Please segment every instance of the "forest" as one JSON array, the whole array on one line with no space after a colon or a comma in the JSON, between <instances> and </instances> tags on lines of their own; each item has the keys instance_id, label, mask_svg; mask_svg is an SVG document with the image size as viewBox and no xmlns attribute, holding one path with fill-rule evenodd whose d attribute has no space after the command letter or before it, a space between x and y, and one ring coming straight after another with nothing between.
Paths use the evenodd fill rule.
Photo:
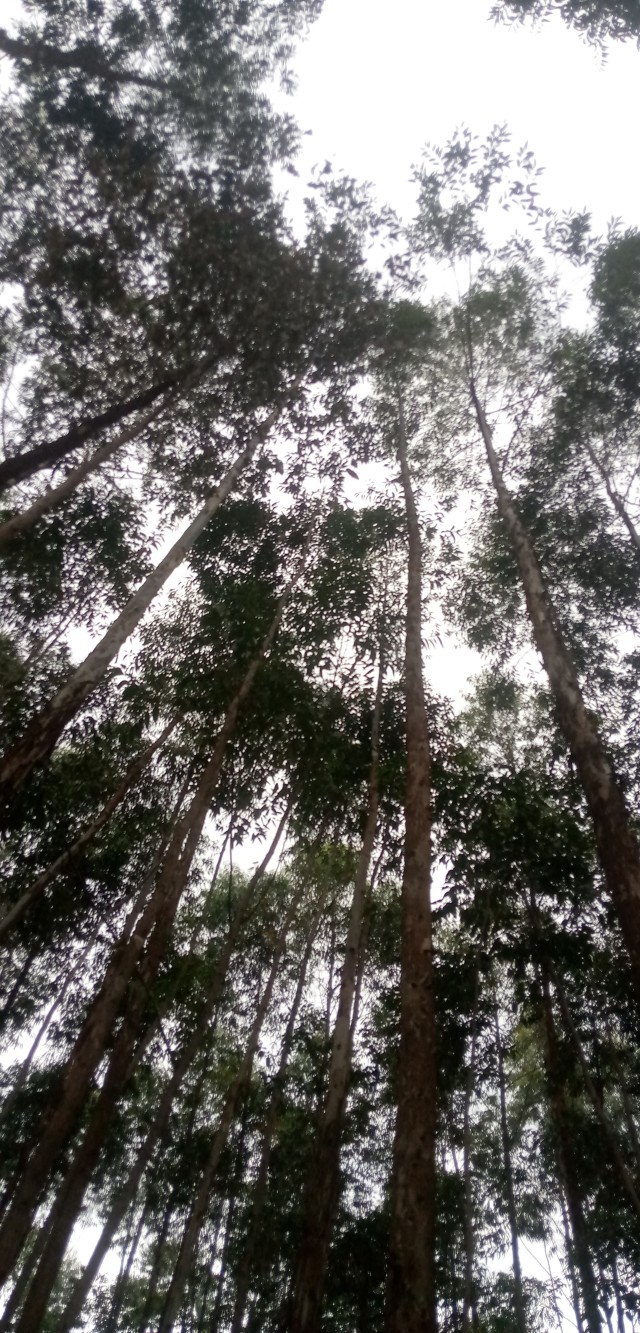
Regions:
<instances>
[{"instance_id":1,"label":"forest","mask_svg":"<svg viewBox=\"0 0 640 1333\"><path fill-rule=\"evenodd\" d=\"M31 0L0 33L0 491L0 822L0 1333L630 1333L640 1325L640 232L623 220L599 235L586 212L553 213L538 162L499 125L483 138L464 128L426 150L415 172L416 213L408 219L327 162L306 185L295 175L301 133L287 107L292 55L319 16L323 0ZM640 43L640 0L500 0L486 22L537 24L554 12L599 53L615 42ZM430 653L440 643L470 668L459 699L444 698L430 680ZM285 180L305 195L299 226L287 211Z\"/></svg>"}]
</instances>

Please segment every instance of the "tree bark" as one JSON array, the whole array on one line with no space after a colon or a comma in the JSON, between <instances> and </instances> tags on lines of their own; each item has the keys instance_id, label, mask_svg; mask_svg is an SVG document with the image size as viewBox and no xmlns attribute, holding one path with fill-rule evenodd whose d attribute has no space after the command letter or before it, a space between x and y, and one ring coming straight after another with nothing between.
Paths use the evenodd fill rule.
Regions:
<instances>
[{"instance_id":1,"label":"tree bark","mask_svg":"<svg viewBox=\"0 0 640 1333\"><path fill-rule=\"evenodd\" d=\"M26 1303L20 1333L30 1333L42 1316L116 1101L134 1060L136 1039L148 990L157 976L173 923L237 719L261 665L276 636L284 610L299 574L298 570L280 598L268 632L231 703L187 813L177 822L153 893L126 942L116 949L99 993L87 1017L67 1065L58 1101L45 1124L0 1230L0 1283L7 1278L29 1231L39 1198L60 1150L71 1135L134 971L137 981L111 1054L108 1068L88 1129L55 1200L56 1219Z\"/></svg>"},{"instance_id":2,"label":"tree bark","mask_svg":"<svg viewBox=\"0 0 640 1333\"><path fill-rule=\"evenodd\" d=\"M527 1322L519 1251L518 1226L513 1181L511 1150L511 1142L508 1123L503 1052L499 1023L498 1004L496 999L494 1015L496 1048L499 1083L500 1118L508 1217L511 1243L514 1286L514 1314L518 1333L527 1333Z\"/></svg>"},{"instance_id":3,"label":"tree bark","mask_svg":"<svg viewBox=\"0 0 640 1333\"><path fill-rule=\"evenodd\" d=\"M87 826L72 845L49 865L21 896L18 900L0 920L0 940L6 935L34 901L41 895L52 880L72 863L108 821L131 787L143 773L156 752L176 727L178 719L174 719L163 730L155 741L134 759L121 782L104 805L95 820Z\"/></svg>"},{"instance_id":4,"label":"tree bark","mask_svg":"<svg viewBox=\"0 0 640 1333\"><path fill-rule=\"evenodd\" d=\"M290 1333L319 1333L322 1317L322 1306L331 1235L338 1201L341 1136L351 1074L352 1041L351 1034L368 879L377 826L379 802L379 733L383 686L384 663L381 655L373 715L367 817L355 879L340 987L337 1015L333 1029L327 1091L307 1187L307 1202L301 1246L294 1281Z\"/></svg>"},{"instance_id":5,"label":"tree bark","mask_svg":"<svg viewBox=\"0 0 640 1333\"><path fill-rule=\"evenodd\" d=\"M407 768L406 772L404 869L402 888L401 993L400 1044L397 1076L397 1110L391 1186L391 1236L385 1325L386 1333L435 1333L436 1319L434 1256L435 1242L436 1039L431 908L431 825L432 821L430 741L422 672L422 554L420 530L408 464L402 402L398 403L399 455L408 529L408 572L405 665Z\"/></svg>"},{"instance_id":6,"label":"tree bark","mask_svg":"<svg viewBox=\"0 0 640 1333\"><path fill-rule=\"evenodd\" d=\"M290 927L304 891L301 886L293 897L275 947L269 977L254 1019L240 1067L228 1090L218 1124L204 1169L202 1179L190 1211L162 1315L159 1322L157 1333L170 1333L181 1304L185 1285L194 1256L200 1232L207 1209L217 1167L226 1144L240 1098L250 1078L254 1058L263 1024L268 1010Z\"/></svg>"},{"instance_id":7,"label":"tree bark","mask_svg":"<svg viewBox=\"0 0 640 1333\"><path fill-rule=\"evenodd\" d=\"M497 497L498 509L508 531L521 579L536 644L542 657L556 704L559 722L570 749L592 818L598 855L607 887L615 907L630 961L635 991L640 1000L640 849L631 825L623 794L596 727L585 705L576 671L560 630L529 534L522 523L504 481L493 445L491 429L472 379L470 390Z\"/></svg>"},{"instance_id":8,"label":"tree bark","mask_svg":"<svg viewBox=\"0 0 640 1333\"><path fill-rule=\"evenodd\" d=\"M205 997L203 1008L193 1032L176 1059L171 1077L161 1096L155 1115L128 1178L114 1199L93 1252L81 1276L76 1282L55 1333L69 1333L81 1313L90 1290L124 1216L134 1197L140 1181L166 1131L175 1100L193 1062L200 1050L215 1010L222 995L231 959L251 907L257 887L276 849L290 813L289 804L281 819L275 836L264 858L250 879L241 897L228 930L226 941L213 969Z\"/></svg>"},{"instance_id":9,"label":"tree bark","mask_svg":"<svg viewBox=\"0 0 640 1333\"><path fill-rule=\"evenodd\" d=\"M64 729L103 677L111 662L134 631L156 596L171 575L180 565L211 518L230 493L238 477L250 461L281 410L276 408L231 465L220 484L210 495L200 511L132 597L100 641L41 713L33 719L24 736L0 761L0 800L7 800L38 763L45 759L55 746Z\"/></svg>"}]
</instances>

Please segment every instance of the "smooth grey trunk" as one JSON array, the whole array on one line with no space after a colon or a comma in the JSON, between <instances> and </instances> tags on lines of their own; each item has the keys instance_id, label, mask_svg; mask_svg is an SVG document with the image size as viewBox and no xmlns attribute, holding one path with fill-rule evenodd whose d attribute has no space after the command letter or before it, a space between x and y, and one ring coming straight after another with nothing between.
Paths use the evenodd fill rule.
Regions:
<instances>
[{"instance_id":1,"label":"smooth grey trunk","mask_svg":"<svg viewBox=\"0 0 640 1333\"><path fill-rule=\"evenodd\" d=\"M156 596L172 574L181 564L209 521L230 493L238 477L251 460L281 411L277 408L273 410L242 452L237 457L218 486L211 494L196 516L132 597L95 647L41 713L33 719L22 739L0 760L0 799L7 800L38 763L50 753L67 725L101 680L114 658L137 627Z\"/></svg>"},{"instance_id":2,"label":"smooth grey trunk","mask_svg":"<svg viewBox=\"0 0 640 1333\"><path fill-rule=\"evenodd\" d=\"M290 1333L319 1333L331 1235L338 1201L341 1136L351 1074L352 1027L368 880L377 827L379 803L379 735L384 676L384 660L381 653L372 723L371 751L366 824L356 872L335 1023L333 1029L327 1089L307 1186L307 1200L300 1251L294 1279Z\"/></svg>"},{"instance_id":3,"label":"smooth grey trunk","mask_svg":"<svg viewBox=\"0 0 640 1333\"><path fill-rule=\"evenodd\" d=\"M228 929L224 946L212 971L202 1010L193 1033L176 1057L171 1077L161 1096L155 1115L128 1178L114 1199L95 1247L83 1272L76 1281L55 1333L69 1333L80 1316L90 1290L117 1231L134 1197L141 1179L166 1131L176 1098L189 1071L201 1048L216 1008L222 996L231 959L254 900L255 892L276 850L290 814L290 802L282 815L275 835L262 861L254 872L243 891Z\"/></svg>"},{"instance_id":4,"label":"smooth grey trunk","mask_svg":"<svg viewBox=\"0 0 640 1333\"><path fill-rule=\"evenodd\" d=\"M498 1068L501 1130L508 1218L509 1224L514 1284L514 1314L518 1333L527 1333L527 1323L519 1249L518 1226L513 1181L511 1150L511 1139L509 1130L506 1099L506 1088L502 1042L499 1023L498 1004L496 999L494 1014L496 1049Z\"/></svg>"},{"instance_id":5,"label":"smooth grey trunk","mask_svg":"<svg viewBox=\"0 0 640 1333\"><path fill-rule=\"evenodd\" d=\"M239 1100L249 1080L261 1031L270 1003L290 927L304 892L303 886L294 895L275 946L270 974L253 1022L239 1069L228 1089L216 1132L213 1137L200 1185L194 1199L184 1231L178 1256L157 1333L170 1333L180 1308L188 1275L194 1256L201 1228L203 1223L219 1161L226 1144Z\"/></svg>"},{"instance_id":6,"label":"smooth grey trunk","mask_svg":"<svg viewBox=\"0 0 640 1333\"><path fill-rule=\"evenodd\" d=\"M95 837L121 803L129 790L142 774L159 748L178 725L175 718L163 730L157 739L133 761L121 782L104 805L95 820L88 824L73 844L56 858L27 889L10 909L0 920L0 940L8 933L29 907L61 872L68 867Z\"/></svg>"},{"instance_id":7,"label":"smooth grey trunk","mask_svg":"<svg viewBox=\"0 0 640 1333\"><path fill-rule=\"evenodd\" d=\"M520 519L505 483L493 444L492 432L472 378L470 392L496 493L499 512L508 531L522 584L535 641L542 658L556 704L559 722L570 749L592 818L598 855L607 887L615 907L630 961L636 995L640 1000L640 848L631 824L623 793L594 722L585 705L575 667L560 630L549 593L546 587L529 534Z\"/></svg>"}]
</instances>

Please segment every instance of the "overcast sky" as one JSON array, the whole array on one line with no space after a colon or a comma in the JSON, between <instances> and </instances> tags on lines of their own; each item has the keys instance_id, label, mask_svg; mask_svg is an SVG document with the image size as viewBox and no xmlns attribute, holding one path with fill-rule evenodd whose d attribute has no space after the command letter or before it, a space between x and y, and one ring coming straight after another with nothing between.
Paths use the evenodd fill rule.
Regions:
<instances>
[{"instance_id":1,"label":"overcast sky","mask_svg":"<svg viewBox=\"0 0 640 1333\"><path fill-rule=\"evenodd\" d=\"M557 209L588 207L601 228L614 215L630 225L638 222L640 198L637 164L638 100L640 85L640 54L632 43L612 43L605 61L558 18L537 30L530 25L496 26L488 18L491 0L326 0L323 12L293 62L299 86L293 103L299 124L313 133L305 148L306 164L330 158L336 167L374 184L380 200L411 212L410 170L426 141L444 142L461 123L482 136L494 123L507 122L516 144L527 142L546 173L540 186L545 202Z\"/></svg>"}]
</instances>

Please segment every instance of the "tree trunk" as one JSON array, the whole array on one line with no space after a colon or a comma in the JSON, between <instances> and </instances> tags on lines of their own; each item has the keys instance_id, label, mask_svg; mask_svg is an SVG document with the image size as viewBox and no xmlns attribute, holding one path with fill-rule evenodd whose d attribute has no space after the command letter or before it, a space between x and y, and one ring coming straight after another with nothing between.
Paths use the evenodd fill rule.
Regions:
<instances>
[{"instance_id":1,"label":"tree trunk","mask_svg":"<svg viewBox=\"0 0 640 1333\"><path fill-rule=\"evenodd\" d=\"M574 1157L562 1065L556 1032L547 971L544 962L541 967L541 983L544 1023L544 1051L549 1098L555 1140L559 1179L566 1201L570 1221L572 1259L579 1276L588 1333L601 1333L602 1326L599 1308L596 1282L590 1252L587 1225L583 1209L578 1169Z\"/></svg>"},{"instance_id":2,"label":"tree trunk","mask_svg":"<svg viewBox=\"0 0 640 1333\"><path fill-rule=\"evenodd\" d=\"M148 1208L146 1205L141 1211L137 1226L133 1237L130 1242L128 1233L123 1248L121 1266L117 1281L113 1290L111 1305L104 1333L116 1333L119 1319L126 1290L126 1286L137 1252L148 1213Z\"/></svg>"},{"instance_id":3,"label":"tree trunk","mask_svg":"<svg viewBox=\"0 0 640 1333\"><path fill-rule=\"evenodd\" d=\"M407 767L406 773L404 870L402 888L401 993L400 1042L397 1077L397 1110L391 1186L390 1264L385 1325L387 1333L435 1333L436 1319L434 1256L435 1236L436 1040L431 909L431 778L430 741L422 672L422 554L419 522L408 468L403 412L399 402L399 455L406 510L409 547L406 628L405 669Z\"/></svg>"},{"instance_id":4,"label":"tree trunk","mask_svg":"<svg viewBox=\"0 0 640 1333\"><path fill-rule=\"evenodd\" d=\"M238 1146L233 1177L221 1256L220 1269L216 1286L216 1294L211 1319L207 1321L210 1333L217 1333L220 1323L224 1290L227 1274L228 1258L239 1193L242 1185L247 1118L247 1105L245 1100L242 1114Z\"/></svg>"},{"instance_id":5,"label":"tree trunk","mask_svg":"<svg viewBox=\"0 0 640 1333\"><path fill-rule=\"evenodd\" d=\"M278 844L290 812L288 805L279 824L276 834L263 860L254 873L243 892L228 930L224 947L212 972L201 1013L193 1032L176 1058L171 1077L161 1096L155 1115L128 1178L114 1199L93 1252L80 1278L76 1281L62 1316L56 1333L69 1333L84 1307L88 1294L125 1214L134 1197L140 1181L166 1131L175 1100L194 1060L200 1051L214 1012L222 995L231 959L251 906L257 886L265 872Z\"/></svg>"},{"instance_id":6,"label":"tree trunk","mask_svg":"<svg viewBox=\"0 0 640 1333\"><path fill-rule=\"evenodd\" d=\"M517 1216L514 1194L510 1136L508 1123L503 1053L499 1023L498 1004L496 999L495 1008L495 1035L499 1082L500 1118L508 1217L511 1243L514 1286L514 1314L518 1333L527 1333L527 1322L520 1261Z\"/></svg>"},{"instance_id":7,"label":"tree trunk","mask_svg":"<svg viewBox=\"0 0 640 1333\"><path fill-rule=\"evenodd\" d=\"M37 523L39 519L66 500L86 479L100 468L126 444L132 442L166 409L168 399L159 404L156 404L136 423L103 444L71 470L57 486L48 488L25 509L14 514L0 524L0 548L21 533L27 531Z\"/></svg>"},{"instance_id":8,"label":"tree trunk","mask_svg":"<svg viewBox=\"0 0 640 1333\"><path fill-rule=\"evenodd\" d=\"M307 1204L301 1245L294 1283L290 1333L319 1333L330 1242L338 1199L341 1135L351 1073L352 1040L351 1033L368 878L377 826L379 801L379 733L383 686L384 663L381 656L373 716L367 819L355 879L336 1019L333 1031L327 1091L307 1187Z\"/></svg>"},{"instance_id":9,"label":"tree trunk","mask_svg":"<svg viewBox=\"0 0 640 1333\"><path fill-rule=\"evenodd\" d=\"M268 1010L290 927L304 891L302 886L294 895L276 944L268 980L254 1019L240 1067L227 1092L219 1123L213 1138L200 1185L192 1205L183 1236L175 1268L158 1328L157 1333L170 1333L181 1305L184 1289L209 1201L217 1166L226 1144L239 1100L250 1078L255 1053L264 1021Z\"/></svg>"},{"instance_id":10,"label":"tree trunk","mask_svg":"<svg viewBox=\"0 0 640 1333\"><path fill-rule=\"evenodd\" d=\"M163 730L157 739L138 756L133 761L121 782L104 805L94 821L87 825L71 847L57 857L25 891L18 900L0 920L0 940L6 935L29 907L44 891L52 880L72 863L108 821L131 787L143 773L156 752L172 732L177 724L177 719L173 719Z\"/></svg>"},{"instance_id":11,"label":"tree trunk","mask_svg":"<svg viewBox=\"0 0 640 1333\"><path fill-rule=\"evenodd\" d=\"M225 757L240 712L266 654L270 650L298 575L298 570L280 597L272 623L259 651L250 664L228 711L187 813L178 821L153 893L129 938L115 951L99 993L87 1017L67 1065L58 1101L44 1126L0 1230L0 1283L7 1278L29 1231L38 1200L61 1149L71 1134L134 971L138 980L111 1054L108 1069L87 1131L53 1206L57 1218L24 1308L31 1322L25 1322L23 1333L37 1327L57 1273L111 1114L134 1061L136 1039L146 996L157 975Z\"/></svg>"},{"instance_id":12,"label":"tree trunk","mask_svg":"<svg viewBox=\"0 0 640 1333\"><path fill-rule=\"evenodd\" d=\"M636 993L640 999L640 847L631 826L623 794L594 723L585 705L576 671L560 630L530 537L519 517L503 478L492 440L492 432L472 380L470 389L497 497L498 508L509 534L520 575L536 643L542 657L556 704L559 722L572 754L593 822L598 855L606 883L617 913L624 941L629 954Z\"/></svg>"},{"instance_id":13,"label":"tree trunk","mask_svg":"<svg viewBox=\"0 0 640 1333\"><path fill-rule=\"evenodd\" d=\"M219 485L208 498L200 511L132 597L100 641L41 713L33 719L24 736L4 757L0 764L0 799L7 800L38 763L51 752L67 724L76 714L102 678L114 658L134 631L153 601L172 573L178 568L213 515L231 492L237 478L251 460L263 438L279 414L278 408L272 411L266 421L235 460Z\"/></svg>"},{"instance_id":14,"label":"tree trunk","mask_svg":"<svg viewBox=\"0 0 640 1333\"><path fill-rule=\"evenodd\" d=\"M257 1264L263 1217L267 1196L268 1175L272 1149L282 1102L284 1082L300 1006L303 996L309 962L322 914L322 905L313 919L308 935L295 993L282 1043L280 1058L266 1120L263 1137L260 1161L253 1194L248 1232L241 1254L236 1275L236 1293L232 1320L231 1333L241 1333L243 1325L251 1279Z\"/></svg>"}]
</instances>

